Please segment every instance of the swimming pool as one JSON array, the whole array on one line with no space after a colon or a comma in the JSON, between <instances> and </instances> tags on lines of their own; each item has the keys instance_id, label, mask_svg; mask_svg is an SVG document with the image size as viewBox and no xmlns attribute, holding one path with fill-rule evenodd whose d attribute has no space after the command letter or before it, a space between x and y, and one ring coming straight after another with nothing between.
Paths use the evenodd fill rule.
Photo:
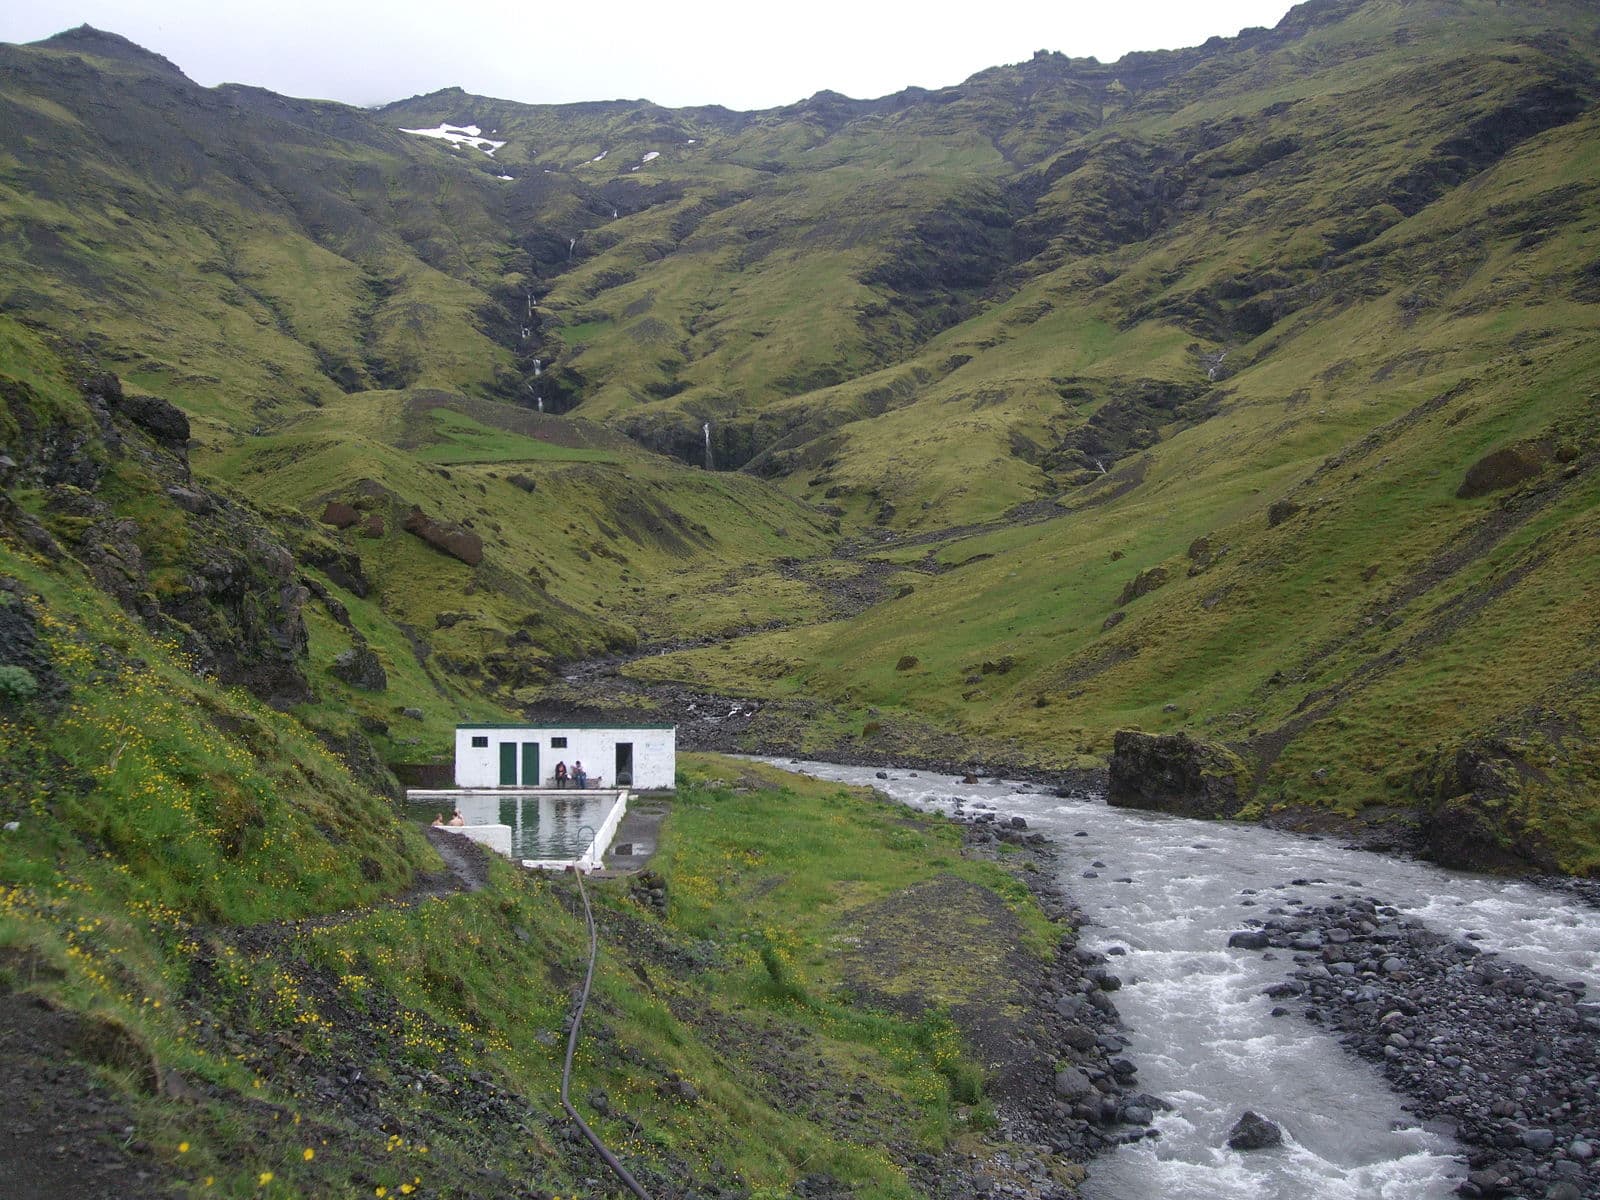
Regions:
<instances>
[{"instance_id":1,"label":"swimming pool","mask_svg":"<svg viewBox=\"0 0 1600 1200\"><path fill-rule=\"evenodd\" d=\"M408 810L427 823L442 811L447 820L453 808L460 811L467 826L504 825L511 830L510 857L514 860L556 861L581 859L600 832L619 797L614 790L586 792L573 791L502 794L483 792L452 792L408 793Z\"/></svg>"}]
</instances>

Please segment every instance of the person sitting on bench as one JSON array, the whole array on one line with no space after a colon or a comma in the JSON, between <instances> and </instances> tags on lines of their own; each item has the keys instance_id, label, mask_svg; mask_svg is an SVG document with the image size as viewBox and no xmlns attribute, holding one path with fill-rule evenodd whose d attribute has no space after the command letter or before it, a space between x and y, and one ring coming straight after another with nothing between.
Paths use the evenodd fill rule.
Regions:
<instances>
[{"instance_id":1,"label":"person sitting on bench","mask_svg":"<svg viewBox=\"0 0 1600 1200\"><path fill-rule=\"evenodd\" d=\"M572 769L571 775L576 787L583 790L587 785L587 775L582 765L581 760L575 760Z\"/></svg>"}]
</instances>

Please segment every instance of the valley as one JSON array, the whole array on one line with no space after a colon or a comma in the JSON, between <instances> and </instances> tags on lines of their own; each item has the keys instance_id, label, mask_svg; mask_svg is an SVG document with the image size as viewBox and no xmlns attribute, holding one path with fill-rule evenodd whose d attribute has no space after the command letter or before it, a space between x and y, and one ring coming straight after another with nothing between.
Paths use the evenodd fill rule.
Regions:
<instances>
[{"instance_id":1,"label":"valley","mask_svg":"<svg viewBox=\"0 0 1600 1200\"><path fill-rule=\"evenodd\" d=\"M1278 1195L1596 1195L1594 1080L1494 1064L1551 1020L1581 1031L1600 837L1600 23L1580 0L1307 0L1270 28L1105 63L1046 50L949 86L858 100L828 92L759 113L624 100L540 106L447 89L367 108L190 81L178 63L89 25L0 52L0 997L9 1072L30 1084L0 1104L24 1194L598 1196L616 1192L553 1100L586 933L573 882L461 856L405 814L403 787L448 772L457 724L532 721L677 725L680 777L644 873L594 880L601 960L573 1097L661 1199ZM1173 1059L1174 1003L1198 1010L1184 1038L1237 1060L1263 1020L1261 988L1294 985L1267 1062L1312 1058L1354 1109L1317 1116L1315 1086L1275 1097L1292 1146L1257 1160L1220 1147L1243 1096L1188 1085L1221 1069ZM1310 900L1259 922L1294 967L1223 944L1262 860ZM1482 1002L1510 1023L1493 1045L1423 1051ZM1456 952L1455 899L1510 966ZM1354 931L1365 956L1301 958L1331 930ZM1078 833L1137 885L1086 874ZM1466 1101L1487 1087L1522 1089L1504 1113ZM1111 944L1140 966L1106 984Z\"/></svg>"}]
</instances>

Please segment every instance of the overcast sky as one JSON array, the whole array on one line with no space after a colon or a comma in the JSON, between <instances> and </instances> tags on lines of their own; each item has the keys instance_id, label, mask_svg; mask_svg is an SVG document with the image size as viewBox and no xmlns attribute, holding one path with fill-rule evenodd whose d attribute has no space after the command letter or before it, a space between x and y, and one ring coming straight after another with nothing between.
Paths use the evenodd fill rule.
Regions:
<instances>
[{"instance_id":1,"label":"overcast sky","mask_svg":"<svg viewBox=\"0 0 1600 1200\"><path fill-rule=\"evenodd\" d=\"M817 0L783 4L725 0L681 0L680 4L603 0L559 4L481 0L472 4L353 0L3 0L0 4L0 41L28 42L83 23L116 32L172 60L198 83L243 82L291 95L368 105L457 85L480 94L531 102L646 98L672 107L714 103L744 110L779 106L828 88L858 98L875 98L909 86L949 86L986 67L1025 60L1038 48L1111 61L1130 50L1184 47L1255 25L1274 26L1292 5L1286 0L1049 0L989 3Z\"/></svg>"}]
</instances>

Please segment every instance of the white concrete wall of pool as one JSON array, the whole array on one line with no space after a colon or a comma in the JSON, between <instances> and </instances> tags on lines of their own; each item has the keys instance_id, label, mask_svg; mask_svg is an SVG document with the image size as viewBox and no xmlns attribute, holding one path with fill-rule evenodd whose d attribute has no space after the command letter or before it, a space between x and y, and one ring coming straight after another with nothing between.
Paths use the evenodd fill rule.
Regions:
<instances>
[{"instance_id":1,"label":"white concrete wall of pool","mask_svg":"<svg viewBox=\"0 0 1600 1200\"><path fill-rule=\"evenodd\" d=\"M491 789L407 790L407 802L419 821L435 816L447 821L457 812L465 822L460 826L447 826L448 831L480 843L529 868L563 869L572 865L585 872L599 869L628 807L629 792L625 789L545 790L498 788Z\"/></svg>"},{"instance_id":2,"label":"white concrete wall of pool","mask_svg":"<svg viewBox=\"0 0 1600 1200\"><path fill-rule=\"evenodd\" d=\"M460 788L557 788L557 765L565 764L570 788L580 763L590 788L671 789L675 784L675 726L599 727L540 727L498 724L456 726L455 783Z\"/></svg>"}]
</instances>

